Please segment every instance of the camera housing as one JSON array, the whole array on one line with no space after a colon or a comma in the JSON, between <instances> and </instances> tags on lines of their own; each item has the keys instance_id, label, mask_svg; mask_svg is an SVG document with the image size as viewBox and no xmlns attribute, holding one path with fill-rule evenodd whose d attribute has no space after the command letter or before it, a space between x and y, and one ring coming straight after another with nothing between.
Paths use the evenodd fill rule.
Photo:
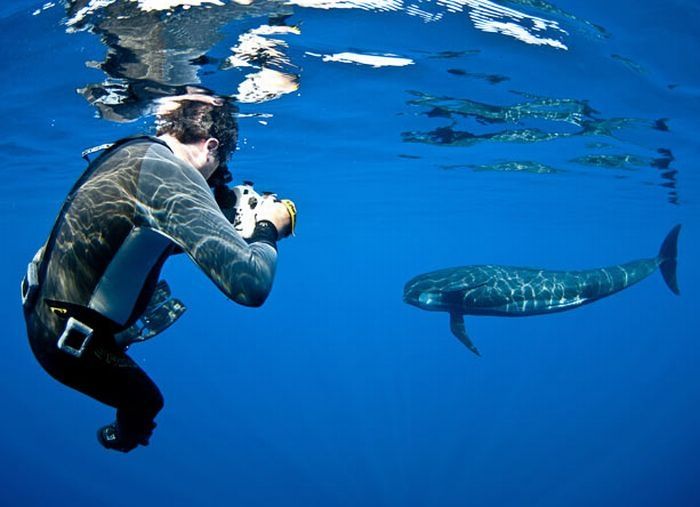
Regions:
<instances>
[{"instance_id":1,"label":"camera housing","mask_svg":"<svg viewBox=\"0 0 700 507\"><path fill-rule=\"evenodd\" d=\"M233 212L229 219L236 230L240 233L243 238L247 239L251 237L255 229L257 212L264 204L266 200L276 201L275 194L267 192L260 194L253 188L253 183L246 180L243 184L235 186L231 188L235 196L235 203L233 207Z\"/></svg>"}]
</instances>

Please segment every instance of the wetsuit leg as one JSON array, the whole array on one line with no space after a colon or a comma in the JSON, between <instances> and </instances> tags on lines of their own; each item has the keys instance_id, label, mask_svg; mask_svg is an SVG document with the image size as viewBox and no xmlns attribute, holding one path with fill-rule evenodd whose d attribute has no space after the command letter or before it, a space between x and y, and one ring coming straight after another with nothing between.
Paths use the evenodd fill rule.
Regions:
<instances>
[{"instance_id":1,"label":"wetsuit leg","mask_svg":"<svg viewBox=\"0 0 700 507\"><path fill-rule=\"evenodd\" d=\"M163 398L157 386L139 366L127 355L113 344L111 337L95 336L81 358L75 358L56 348L56 339L42 325L33 325L33 319L29 319L28 324L30 343L37 360L48 373L60 382L81 392L99 401L117 409L116 423L120 438L129 443L146 445L154 427L154 418L163 406Z\"/></svg>"}]
</instances>

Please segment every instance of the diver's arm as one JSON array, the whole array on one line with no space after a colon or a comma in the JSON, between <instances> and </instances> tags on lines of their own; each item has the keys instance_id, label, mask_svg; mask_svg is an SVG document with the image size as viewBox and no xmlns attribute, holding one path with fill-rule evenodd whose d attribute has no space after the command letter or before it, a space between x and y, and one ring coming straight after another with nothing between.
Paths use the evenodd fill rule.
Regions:
<instances>
[{"instance_id":1,"label":"diver's arm","mask_svg":"<svg viewBox=\"0 0 700 507\"><path fill-rule=\"evenodd\" d=\"M203 177L192 167L174 159L166 147L152 146L142 163L136 198L140 201L143 218L148 226L169 238L189 255L216 285L231 299L246 306L259 306L263 304L271 289L275 271L277 255L276 247L277 231L265 222L258 226L250 244L241 237L221 212Z\"/></svg>"}]
</instances>

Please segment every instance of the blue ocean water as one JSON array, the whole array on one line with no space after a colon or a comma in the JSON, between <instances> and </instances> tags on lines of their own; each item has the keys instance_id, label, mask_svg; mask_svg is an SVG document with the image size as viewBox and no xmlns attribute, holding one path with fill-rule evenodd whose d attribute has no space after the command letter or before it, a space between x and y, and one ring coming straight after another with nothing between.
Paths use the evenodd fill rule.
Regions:
<instances>
[{"instance_id":1,"label":"blue ocean water","mask_svg":"<svg viewBox=\"0 0 700 507\"><path fill-rule=\"evenodd\" d=\"M227 1L77 1L49 3L19 1L0 5L0 76L4 85L0 155L6 176L2 194L2 312L7 334L0 361L3 416L0 420L0 505L207 506L700 506L700 387L697 301L700 211L699 155L700 68L697 56L700 7L693 1L508 0L231 2ZM189 312L162 336L131 348L131 354L161 388L166 401L150 446L125 455L107 452L95 442L95 429L113 419L113 410L53 381L36 363L28 346L19 303L19 282L29 258L44 241L68 189L84 168L81 150L152 128L154 101L193 83L239 98L241 140L231 165L235 178L295 199L300 213L297 236L281 242L276 284L265 306L254 310L231 304L187 258L170 259L163 274ZM613 297L567 313L519 319L467 317L466 326L483 357L474 356L450 334L447 314L423 312L402 302L403 284L417 274L446 267L490 263L569 269L592 268L655 255L665 234L677 223L683 224L679 248L679 298L669 291L658 274Z\"/></svg>"}]
</instances>

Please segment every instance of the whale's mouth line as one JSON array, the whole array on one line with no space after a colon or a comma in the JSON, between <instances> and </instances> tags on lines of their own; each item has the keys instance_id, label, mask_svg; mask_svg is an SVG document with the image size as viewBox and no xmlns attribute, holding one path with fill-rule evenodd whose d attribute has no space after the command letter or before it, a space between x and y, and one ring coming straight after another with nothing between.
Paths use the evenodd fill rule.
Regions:
<instances>
[{"instance_id":1,"label":"whale's mouth line","mask_svg":"<svg viewBox=\"0 0 700 507\"><path fill-rule=\"evenodd\" d=\"M414 306L424 310L434 311L442 309L442 301L439 293L424 291L420 292L416 291L407 291L403 296L403 302L412 306Z\"/></svg>"},{"instance_id":2,"label":"whale's mouth line","mask_svg":"<svg viewBox=\"0 0 700 507\"><path fill-rule=\"evenodd\" d=\"M420 308L425 309L425 305L421 303L424 296L423 297L423 292L412 290L405 290L402 298L404 303Z\"/></svg>"}]
</instances>

